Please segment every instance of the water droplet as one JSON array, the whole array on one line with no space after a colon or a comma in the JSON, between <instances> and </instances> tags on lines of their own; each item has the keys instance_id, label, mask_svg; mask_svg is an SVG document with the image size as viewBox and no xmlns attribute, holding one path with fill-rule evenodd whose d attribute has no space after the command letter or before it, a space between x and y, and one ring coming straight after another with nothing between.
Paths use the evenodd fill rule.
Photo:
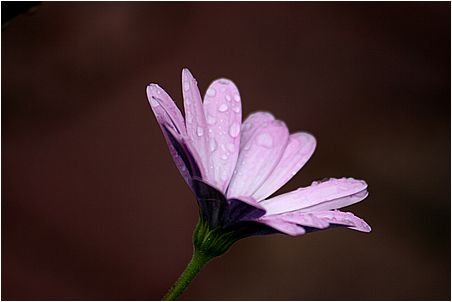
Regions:
<instances>
[{"instance_id":1,"label":"water droplet","mask_svg":"<svg viewBox=\"0 0 452 302\"><path fill-rule=\"evenodd\" d=\"M215 96L216 94L216 90L213 88L209 88L207 91L207 95L211 97Z\"/></svg>"},{"instance_id":2,"label":"water droplet","mask_svg":"<svg viewBox=\"0 0 452 302\"><path fill-rule=\"evenodd\" d=\"M197 134L198 136L202 136L204 132L203 128L201 127L197 127Z\"/></svg>"},{"instance_id":3,"label":"water droplet","mask_svg":"<svg viewBox=\"0 0 452 302\"><path fill-rule=\"evenodd\" d=\"M190 86L188 82L186 81L184 81L183 86L184 90L187 91L190 89Z\"/></svg>"},{"instance_id":4,"label":"water droplet","mask_svg":"<svg viewBox=\"0 0 452 302\"><path fill-rule=\"evenodd\" d=\"M252 125L251 122L248 122L244 124L244 128L245 130L249 130L250 129Z\"/></svg>"},{"instance_id":5,"label":"water droplet","mask_svg":"<svg viewBox=\"0 0 452 302\"><path fill-rule=\"evenodd\" d=\"M213 139L210 139L209 144L209 148L211 152L214 152L216 149L217 145L215 139L211 138Z\"/></svg>"},{"instance_id":6,"label":"water droplet","mask_svg":"<svg viewBox=\"0 0 452 302\"><path fill-rule=\"evenodd\" d=\"M212 125L216 123L216 118L210 115L208 115L206 119L207 123L210 125Z\"/></svg>"},{"instance_id":7,"label":"water droplet","mask_svg":"<svg viewBox=\"0 0 452 302\"><path fill-rule=\"evenodd\" d=\"M240 132L240 125L239 123L235 123L233 124L232 124L229 130L229 134L234 138L238 136Z\"/></svg>"},{"instance_id":8,"label":"water droplet","mask_svg":"<svg viewBox=\"0 0 452 302\"><path fill-rule=\"evenodd\" d=\"M239 113L241 110L239 106L235 106L237 107L233 107L233 111L237 113Z\"/></svg>"},{"instance_id":9,"label":"water droplet","mask_svg":"<svg viewBox=\"0 0 452 302\"><path fill-rule=\"evenodd\" d=\"M228 95L226 95L225 98L227 101L231 101L231 97Z\"/></svg>"},{"instance_id":10,"label":"water droplet","mask_svg":"<svg viewBox=\"0 0 452 302\"><path fill-rule=\"evenodd\" d=\"M232 143L228 143L227 146L227 150L231 152L234 152L235 150L235 145Z\"/></svg>"},{"instance_id":11,"label":"water droplet","mask_svg":"<svg viewBox=\"0 0 452 302\"><path fill-rule=\"evenodd\" d=\"M228 105L224 103L217 109L221 112L224 112L228 110Z\"/></svg>"},{"instance_id":12,"label":"water droplet","mask_svg":"<svg viewBox=\"0 0 452 302\"><path fill-rule=\"evenodd\" d=\"M221 79L218 81L220 84L227 85L228 85L230 81L225 79Z\"/></svg>"},{"instance_id":13,"label":"water droplet","mask_svg":"<svg viewBox=\"0 0 452 302\"><path fill-rule=\"evenodd\" d=\"M224 153L224 155L223 153L221 157L223 160L227 160L228 156L228 155Z\"/></svg>"},{"instance_id":14,"label":"water droplet","mask_svg":"<svg viewBox=\"0 0 452 302\"><path fill-rule=\"evenodd\" d=\"M273 139L271 135L267 133L263 133L259 135L258 134L257 140L257 144L264 147L269 148L273 147Z\"/></svg>"},{"instance_id":15,"label":"water droplet","mask_svg":"<svg viewBox=\"0 0 452 302\"><path fill-rule=\"evenodd\" d=\"M159 105L159 103L153 98L150 99L151 105L153 107L158 107Z\"/></svg>"},{"instance_id":16,"label":"water droplet","mask_svg":"<svg viewBox=\"0 0 452 302\"><path fill-rule=\"evenodd\" d=\"M240 102L240 97L237 93L235 96L234 94L234 99L236 102Z\"/></svg>"}]
</instances>

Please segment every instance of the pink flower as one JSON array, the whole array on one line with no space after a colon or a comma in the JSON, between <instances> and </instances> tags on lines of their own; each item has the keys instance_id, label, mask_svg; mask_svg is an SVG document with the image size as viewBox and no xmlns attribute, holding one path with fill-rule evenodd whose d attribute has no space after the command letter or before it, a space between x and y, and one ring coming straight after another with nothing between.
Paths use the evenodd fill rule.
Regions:
<instances>
[{"instance_id":1,"label":"pink flower","mask_svg":"<svg viewBox=\"0 0 452 302\"><path fill-rule=\"evenodd\" d=\"M311 183L313 185L273 197L269 197L291 179L307 162L315 150L316 140L311 134L304 132L289 133L287 126L268 112L258 112L251 114L242 125L240 93L234 83L226 79L218 79L211 84L202 100L196 81L188 70L184 69L182 73L182 84L185 113L185 118L167 93L156 84L150 84L147 88L147 95L153 111L162 130L173 158L183 177L197 197L201 217L209 229L220 229L227 233L234 233L237 239L252 235L275 233L283 233L294 236L313 231L336 227L344 227L368 233L371 229L367 223L351 213L336 210L351 205L365 199L368 195L366 181L350 178L330 179Z\"/></svg>"}]
</instances>

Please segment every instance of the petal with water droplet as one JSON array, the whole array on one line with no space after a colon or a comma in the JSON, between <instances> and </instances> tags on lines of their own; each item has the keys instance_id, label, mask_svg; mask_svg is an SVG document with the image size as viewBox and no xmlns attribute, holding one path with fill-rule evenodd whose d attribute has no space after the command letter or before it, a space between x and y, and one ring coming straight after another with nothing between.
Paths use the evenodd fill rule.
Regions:
<instances>
[{"instance_id":1,"label":"petal with water droplet","mask_svg":"<svg viewBox=\"0 0 452 302\"><path fill-rule=\"evenodd\" d=\"M160 124L163 122L167 123L179 133L186 136L186 129L183 117L179 109L169 95L160 87L156 84L149 84L146 90L148 99L150 103L151 108L156 116L158 121Z\"/></svg>"},{"instance_id":2,"label":"petal with water droplet","mask_svg":"<svg viewBox=\"0 0 452 302\"><path fill-rule=\"evenodd\" d=\"M331 224L342 225L355 230L363 232L371 232L371 227L362 219L349 212L343 212L335 210L336 211L322 211L310 213L320 219Z\"/></svg>"},{"instance_id":3,"label":"petal with water droplet","mask_svg":"<svg viewBox=\"0 0 452 302\"><path fill-rule=\"evenodd\" d=\"M213 175L213 179L212 183L224 192L228 185L235 167L238 155L240 142L241 118L241 108L240 103L238 103L229 96L234 95L239 95L238 89L231 80L220 79L215 81L210 85L204 98L204 110L205 114L208 118L207 122L207 126L210 132L220 147L210 154L214 168ZM208 92L215 91L215 94ZM238 113L235 108L239 108Z\"/></svg>"},{"instance_id":4,"label":"petal with water droplet","mask_svg":"<svg viewBox=\"0 0 452 302\"><path fill-rule=\"evenodd\" d=\"M182 74L183 93L185 114L187 118L186 123L187 135L193 141L193 145L201 160L203 169L207 180L211 180L212 176L212 171L210 168L210 155L207 136L203 135L206 130L207 132L207 124L203 108L201 96L196 81L188 69L183 69Z\"/></svg>"},{"instance_id":5,"label":"petal with water droplet","mask_svg":"<svg viewBox=\"0 0 452 302\"><path fill-rule=\"evenodd\" d=\"M267 215L277 214L292 211L299 210L303 212L307 212L337 209L359 202L366 198L368 194L367 190L367 185L365 181L347 178L335 179L333 178L307 187L298 189L263 201L261 203L267 211Z\"/></svg>"},{"instance_id":6,"label":"petal with water droplet","mask_svg":"<svg viewBox=\"0 0 452 302\"><path fill-rule=\"evenodd\" d=\"M204 172L198 164L201 162L195 150L188 140L184 120L180 111L167 93L156 84L152 84L147 87L147 95L152 109L161 128L163 133L172 157L181 174L190 187L192 184L192 175L202 176Z\"/></svg>"},{"instance_id":7,"label":"petal with water droplet","mask_svg":"<svg viewBox=\"0 0 452 302\"><path fill-rule=\"evenodd\" d=\"M266 123L273 121L275 119L273 115L271 113L267 112L257 112L248 116L247 118L242 125L241 134L241 148L247 145L248 140L250 139L257 130L258 129Z\"/></svg>"}]
</instances>

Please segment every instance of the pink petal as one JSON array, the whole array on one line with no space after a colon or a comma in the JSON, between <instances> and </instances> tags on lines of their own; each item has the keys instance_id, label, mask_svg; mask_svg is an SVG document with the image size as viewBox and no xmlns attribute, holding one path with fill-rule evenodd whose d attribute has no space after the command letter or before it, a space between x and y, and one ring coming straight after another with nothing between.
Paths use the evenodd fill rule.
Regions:
<instances>
[{"instance_id":1,"label":"pink petal","mask_svg":"<svg viewBox=\"0 0 452 302\"><path fill-rule=\"evenodd\" d=\"M160 125L164 122L181 134L184 135L186 134L186 130L185 126L184 119L179 109L169 95L160 87L156 84L149 84L146 89L148 100L155 115Z\"/></svg>"},{"instance_id":2,"label":"pink petal","mask_svg":"<svg viewBox=\"0 0 452 302\"><path fill-rule=\"evenodd\" d=\"M209 87L204 98L204 111L206 118L208 133L209 154L213 168L213 183L223 192L225 192L233 173L239 152L240 140L241 114L241 99L237 88L234 83L226 79L220 79L213 82Z\"/></svg>"},{"instance_id":3,"label":"pink petal","mask_svg":"<svg viewBox=\"0 0 452 302\"><path fill-rule=\"evenodd\" d=\"M271 216L277 217L287 222L293 223L304 226L311 227L319 229L324 229L328 227L329 227L329 223L326 221L321 219L315 215L311 213L307 213L298 211L295 211L291 212L273 215Z\"/></svg>"},{"instance_id":4,"label":"pink petal","mask_svg":"<svg viewBox=\"0 0 452 302\"><path fill-rule=\"evenodd\" d=\"M270 175L261 186L253 195L253 197L260 201L274 193L292 178L306 163L314 152L316 145L316 140L312 135L304 132L298 132L290 135L288 144L284 152L280 161Z\"/></svg>"},{"instance_id":5,"label":"pink petal","mask_svg":"<svg viewBox=\"0 0 452 302\"><path fill-rule=\"evenodd\" d=\"M275 167L279 161L286 146L289 134L286 126L282 121L275 120L265 124L261 125L252 135L245 144L242 144L236 167L227 192L228 197L251 196L265 180Z\"/></svg>"},{"instance_id":6,"label":"pink petal","mask_svg":"<svg viewBox=\"0 0 452 302\"><path fill-rule=\"evenodd\" d=\"M367 185L365 181L348 178L335 179L333 178L323 182L314 182L310 187L300 188L291 192L283 194L261 202L267 211L267 215L275 214L297 210L301 210L307 212L326 210L336 209L356 203L367 197L368 193L366 189Z\"/></svg>"},{"instance_id":7,"label":"pink petal","mask_svg":"<svg viewBox=\"0 0 452 302\"><path fill-rule=\"evenodd\" d=\"M264 216L256 220L258 222L266 225L281 232L292 236L296 236L305 234L306 232L304 228L294 223L288 222L278 217L272 216Z\"/></svg>"},{"instance_id":8,"label":"pink petal","mask_svg":"<svg viewBox=\"0 0 452 302\"><path fill-rule=\"evenodd\" d=\"M371 230L370 226L362 219L349 212L343 212L335 210L333 211L322 211L306 213L307 212L297 211L261 217L255 220L270 226L280 231L284 228L288 230L295 229L295 226L299 226L303 227L304 231L307 232L340 226L344 226L348 228L364 232L370 232Z\"/></svg>"},{"instance_id":9,"label":"pink petal","mask_svg":"<svg viewBox=\"0 0 452 302\"><path fill-rule=\"evenodd\" d=\"M268 123L267 124L275 119L273 115L271 113L267 112L257 112L248 116L247 118L242 125L241 132L241 148L243 148L255 132L258 129L266 123Z\"/></svg>"},{"instance_id":10,"label":"pink petal","mask_svg":"<svg viewBox=\"0 0 452 302\"><path fill-rule=\"evenodd\" d=\"M205 172L206 178L210 181L212 181L212 172L210 159L208 150L207 131L208 131L201 98L197 83L188 69L183 69L182 74L182 87L183 93L187 134L193 143L193 146L201 159L203 168Z\"/></svg>"},{"instance_id":11,"label":"pink petal","mask_svg":"<svg viewBox=\"0 0 452 302\"><path fill-rule=\"evenodd\" d=\"M194 158L190 154L189 147L184 140L183 136L186 132L182 116L178 108L164 90L155 84L152 84L147 87L147 94L149 102L163 133L172 157L177 167L185 180L190 187L192 186L192 176L190 172L191 167L196 165L194 159L192 163L189 159Z\"/></svg>"},{"instance_id":12,"label":"pink petal","mask_svg":"<svg viewBox=\"0 0 452 302\"><path fill-rule=\"evenodd\" d=\"M364 232L371 232L371 227L362 219L349 212L333 211L321 211L319 212L314 212L311 214L322 220L331 224L335 224L347 226L348 228Z\"/></svg>"}]
</instances>

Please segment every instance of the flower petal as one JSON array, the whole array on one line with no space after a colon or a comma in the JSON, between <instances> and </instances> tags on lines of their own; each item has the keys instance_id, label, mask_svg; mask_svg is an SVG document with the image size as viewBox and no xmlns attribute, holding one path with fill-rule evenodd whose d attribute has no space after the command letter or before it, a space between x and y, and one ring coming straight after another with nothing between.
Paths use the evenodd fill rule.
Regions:
<instances>
[{"instance_id":1,"label":"flower petal","mask_svg":"<svg viewBox=\"0 0 452 302\"><path fill-rule=\"evenodd\" d=\"M188 69L183 69L182 74L182 82L185 114L187 134L193 143L193 146L198 154L202 162L203 169L208 180L212 181L212 173L207 140L207 126L203 108L201 96L196 81Z\"/></svg>"},{"instance_id":2,"label":"flower petal","mask_svg":"<svg viewBox=\"0 0 452 302\"><path fill-rule=\"evenodd\" d=\"M261 202L267 211L267 215L282 213L297 210L301 210L307 212L336 209L344 207L358 202L366 198L368 194L366 181L356 180L352 178L347 178L335 179L333 178L323 182L314 182L310 187L300 188L291 192L283 194Z\"/></svg>"},{"instance_id":3,"label":"flower petal","mask_svg":"<svg viewBox=\"0 0 452 302\"><path fill-rule=\"evenodd\" d=\"M220 79L213 82L208 88L205 96L203 105L207 123L208 135L209 154L213 168L213 178L210 180L223 192L225 192L233 173L239 153L241 120L241 99L237 88L232 81L225 79Z\"/></svg>"},{"instance_id":4,"label":"flower petal","mask_svg":"<svg viewBox=\"0 0 452 302\"><path fill-rule=\"evenodd\" d=\"M259 128L267 123L267 124L272 121L275 120L274 116L272 114L268 112L255 112L248 116L247 118L242 125L241 130L241 149L243 148L255 132Z\"/></svg>"},{"instance_id":5,"label":"flower petal","mask_svg":"<svg viewBox=\"0 0 452 302\"><path fill-rule=\"evenodd\" d=\"M343 212L335 210L336 211L324 211L314 212L311 214L322 220L329 223L331 225L336 225L345 226L352 229L363 232L371 232L371 227L362 219L349 212Z\"/></svg>"},{"instance_id":6,"label":"flower petal","mask_svg":"<svg viewBox=\"0 0 452 302\"><path fill-rule=\"evenodd\" d=\"M282 121L274 120L259 127L248 141L241 148L236 167L227 192L227 197L251 196L265 180L275 167L279 161L286 146L289 134L286 126Z\"/></svg>"},{"instance_id":7,"label":"flower petal","mask_svg":"<svg viewBox=\"0 0 452 302\"><path fill-rule=\"evenodd\" d=\"M169 95L160 87L156 84L149 84L146 89L148 100L155 115L159 123L160 124L166 122L172 128L176 130L179 134L186 135L186 130L185 126L184 119L179 109Z\"/></svg>"},{"instance_id":8,"label":"flower petal","mask_svg":"<svg viewBox=\"0 0 452 302\"><path fill-rule=\"evenodd\" d=\"M303 132L299 132L290 135L288 144L278 164L261 186L253 195L254 198L259 201L264 199L274 193L292 178L306 163L314 152L316 145L316 140L311 134Z\"/></svg>"},{"instance_id":9,"label":"flower petal","mask_svg":"<svg viewBox=\"0 0 452 302\"><path fill-rule=\"evenodd\" d=\"M363 232L371 232L371 227L362 219L349 212L343 212L335 210L333 211L322 211L306 213L307 212L297 211L261 217L256 220L259 222L265 223L269 226L268 221L272 222L275 226L282 225L290 230L291 227L285 225L284 223L291 224L303 227L306 233L329 228L341 227L345 227ZM296 228L293 225L292 228Z\"/></svg>"},{"instance_id":10,"label":"flower petal","mask_svg":"<svg viewBox=\"0 0 452 302\"><path fill-rule=\"evenodd\" d=\"M329 227L329 223L327 221L323 220L311 213L309 213L298 211L294 211L292 212L284 213L268 216L271 217L277 217L285 221L286 222L294 223L303 226L315 228L320 229L324 229L328 227Z\"/></svg>"},{"instance_id":11,"label":"flower petal","mask_svg":"<svg viewBox=\"0 0 452 302\"><path fill-rule=\"evenodd\" d=\"M264 216L255 221L264 224L278 231L292 236L296 236L305 234L306 232L304 228L300 226L295 223L288 222L276 216Z\"/></svg>"},{"instance_id":12,"label":"flower petal","mask_svg":"<svg viewBox=\"0 0 452 302\"><path fill-rule=\"evenodd\" d=\"M196 152L192 152L192 149L188 141L184 137L186 132L181 113L169 96L158 85L152 84L147 87L147 93L149 102L163 133L172 157L181 174L189 186L192 187L192 177L196 176L201 177L202 173L199 167L200 160L197 156Z\"/></svg>"}]
</instances>

